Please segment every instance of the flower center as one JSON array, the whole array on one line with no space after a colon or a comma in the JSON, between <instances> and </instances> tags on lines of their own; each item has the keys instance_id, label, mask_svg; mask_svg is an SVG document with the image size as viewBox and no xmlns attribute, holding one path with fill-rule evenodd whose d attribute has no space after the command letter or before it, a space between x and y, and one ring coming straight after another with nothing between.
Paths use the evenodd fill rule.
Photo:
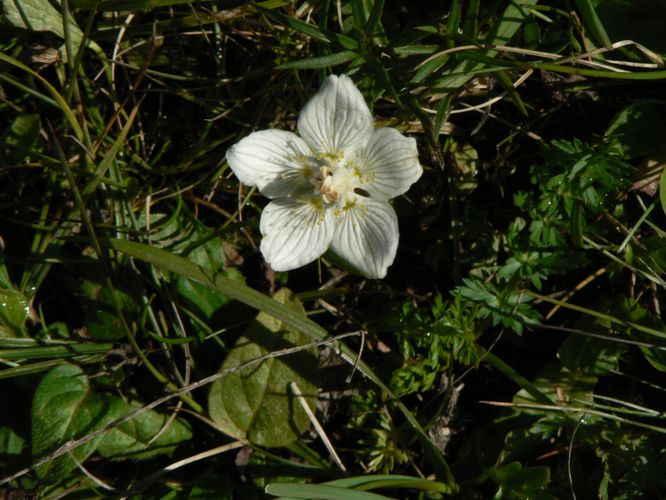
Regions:
<instances>
[{"instance_id":1,"label":"flower center","mask_svg":"<svg viewBox=\"0 0 666 500\"><path fill-rule=\"evenodd\" d=\"M349 168L347 164L342 164L340 158L329 156L317 157L317 166L314 174L309 178L309 182L314 186L314 195L320 195L322 200L326 203L336 203L345 197L345 194L353 191L360 184L360 180L353 170Z\"/></svg>"}]
</instances>

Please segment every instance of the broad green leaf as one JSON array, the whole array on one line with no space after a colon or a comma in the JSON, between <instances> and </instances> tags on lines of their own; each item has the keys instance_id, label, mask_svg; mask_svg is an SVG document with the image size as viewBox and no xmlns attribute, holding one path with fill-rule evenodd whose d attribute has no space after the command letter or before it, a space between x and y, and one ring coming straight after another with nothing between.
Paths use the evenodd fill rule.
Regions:
<instances>
[{"instance_id":1,"label":"broad green leaf","mask_svg":"<svg viewBox=\"0 0 666 500\"><path fill-rule=\"evenodd\" d=\"M309 419L297 398L290 389L290 383L295 382L311 407L315 407L317 390L315 382L318 364L316 354L311 351L302 351L289 356L268 359L260 363L233 373L216 381L211 387L209 397L209 412L212 419L229 435L238 439L247 439L257 445L270 447L285 446L297 439L308 427ZM238 340L219 370L226 370L270 352L307 343L309 339L295 329L285 325L282 321L262 312ZM287 289L280 289L273 298L300 314L305 315L303 307L293 293Z\"/></svg>"},{"instance_id":2,"label":"broad green leaf","mask_svg":"<svg viewBox=\"0 0 666 500\"><path fill-rule=\"evenodd\" d=\"M53 451L69 439L79 437L93 430L103 412L103 407L99 398L89 396L89 383L87 377L77 365L65 364L51 369L42 379L35 392L32 405L32 454L34 458L39 458ZM38 476L48 482L52 482L62 478L77 466L68 455L63 455L38 467L36 472ZM96 438L71 451L78 461L82 463L96 448L100 438Z\"/></svg>"},{"instance_id":3,"label":"broad green leaf","mask_svg":"<svg viewBox=\"0 0 666 500\"><path fill-rule=\"evenodd\" d=\"M9 470L10 467L15 468L18 464L16 463L24 451L27 445L26 440L22 437L11 427L4 425L0 425L0 470Z\"/></svg>"},{"instance_id":4,"label":"broad green leaf","mask_svg":"<svg viewBox=\"0 0 666 500\"><path fill-rule=\"evenodd\" d=\"M558 357L566 368L571 371L578 371L597 376L604 375L619 368L619 358L627 350L621 343L606 341L577 334L571 334L562 344L558 352ZM594 331L594 326L590 325L590 328L580 327L578 328L587 331Z\"/></svg>"},{"instance_id":5,"label":"broad green leaf","mask_svg":"<svg viewBox=\"0 0 666 500\"><path fill-rule=\"evenodd\" d=\"M115 460L131 459L135 460L146 459L159 454L169 454L180 444L191 439L191 429L188 423L178 417L169 423L169 415L165 415L149 409L134 418L115 427L103 435L96 450L103 456ZM127 403L117 396L111 395L105 395L104 400L110 416L115 420L135 409L135 407ZM168 422L168 426L163 432L162 429Z\"/></svg>"},{"instance_id":6,"label":"broad green leaf","mask_svg":"<svg viewBox=\"0 0 666 500\"><path fill-rule=\"evenodd\" d=\"M164 214L156 213L150 215L150 225L148 225L144 213L138 218L139 226L150 227L150 240L156 245L169 250L183 257L214 275L221 275L242 282L243 278L239 271L232 267L227 268L225 264L224 243L220 237L212 235L210 230L194 221L189 221L177 216L168 216ZM176 273L169 279L186 303L187 307L202 317L209 324L214 313L222 306L230 301L230 297L200 283Z\"/></svg>"},{"instance_id":7,"label":"broad green leaf","mask_svg":"<svg viewBox=\"0 0 666 500\"><path fill-rule=\"evenodd\" d=\"M25 329L25 323L29 316L29 304L27 299L18 291L13 288L0 288L0 337L23 337L27 335Z\"/></svg>"},{"instance_id":8,"label":"broad green leaf","mask_svg":"<svg viewBox=\"0 0 666 500\"><path fill-rule=\"evenodd\" d=\"M663 139L666 135L665 113L662 108L652 104L639 102L630 105L619 112L613 120L605 134L605 138L618 144L626 157L632 159L653 153L663 148Z\"/></svg>"},{"instance_id":9,"label":"broad green leaf","mask_svg":"<svg viewBox=\"0 0 666 500\"><path fill-rule=\"evenodd\" d=\"M24 295L15 289L6 266L3 253L0 249L0 338L23 337L27 336L25 329L25 323L29 316L29 302Z\"/></svg>"},{"instance_id":10,"label":"broad green leaf","mask_svg":"<svg viewBox=\"0 0 666 500\"><path fill-rule=\"evenodd\" d=\"M4 22L16 27L26 29L32 31L46 31L51 32L64 39L65 35L63 17L60 11L55 8L49 0L1 0L4 15L0 17ZM70 15L68 30L70 38L75 48L79 46L83 37L83 34Z\"/></svg>"},{"instance_id":11,"label":"broad green leaf","mask_svg":"<svg viewBox=\"0 0 666 500\"><path fill-rule=\"evenodd\" d=\"M41 127L40 118L37 114L24 113L17 116L0 139L0 144L4 150L2 154L4 162L8 164L17 163L29 156L38 138Z\"/></svg>"},{"instance_id":12,"label":"broad green leaf","mask_svg":"<svg viewBox=\"0 0 666 500\"><path fill-rule=\"evenodd\" d=\"M207 231L200 226L196 226L188 242L191 249L184 256L192 262L214 273L220 273L231 279L243 283L243 278L239 271L232 267L226 268L223 242L220 237L211 238ZM210 321L214 313L222 306L231 300L228 296L218 293L199 283L176 275L174 281L178 293L187 300L190 307L201 312L206 320Z\"/></svg>"}]
</instances>

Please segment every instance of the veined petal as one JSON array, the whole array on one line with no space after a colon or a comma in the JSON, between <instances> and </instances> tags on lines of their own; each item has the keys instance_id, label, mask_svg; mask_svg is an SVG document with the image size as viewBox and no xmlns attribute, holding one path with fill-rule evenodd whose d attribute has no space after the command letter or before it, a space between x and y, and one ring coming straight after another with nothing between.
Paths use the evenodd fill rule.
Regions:
<instances>
[{"instance_id":1,"label":"veined petal","mask_svg":"<svg viewBox=\"0 0 666 500\"><path fill-rule=\"evenodd\" d=\"M374 130L370 141L364 150L358 152L354 161L362 174L362 186L373 198L385 201L405 193L413 183L419 179L423 171L418 158L418 153L415 139L403 136L398 130L391 128L380 128Z\"/></svg>"},{"instance_id":2,"label":"veined petal","mask_svg":"<svg viewBox=\"0 0 666 500\"><path fill-rule=\"evenodd\" d=\"M388 203L367 198L355 197L351 199L335 220L335 231L331 245L331 249L342 258L363 273L372 278L382 278L386 275L387 269L393 262L397 250L399 235L397 217L394 210Z\"/></svg>"},{"instance_id":3,"label":"veined petal","mask_svg":"<svg viewBox=\"0 0 666 500\"><path fill-rule=\"evenodd\" d=\"M338 76L332 75L326 79L318 92L305 105L298 118L298 130L301 136L315 152L337 154L342 152L346 153L358 148L362 148L370 139L373 128L373 118L363 97L351 79L345 75Z\"/></svg>"},{"instance_id":4,"label":"veined petal","mask_svg":"<svg viewBox=\"0 0 666 500\"><path fill-rule=\"evenodd\" d=\"M270 198L277 198L287 196L292 193L299 187L307 183L305 158L313 155L305 141L292 132L270 129L255 132L244 138L229 149L226 154L228 163L231 168L240 181L249 186L257 186L260 192Z\"/></svg>"},{"instance_id":5,"label":"veined petal","mask_svg":"<svg viewBox=\"0 0 666 500\"><path fill-rule=\"evenodd\" d=\"M282 198L271 201L262 212L260 223L260 230L263 236L260 247L265 259L275 271L285 271L297 268L313 261L324 253L330 244L334 230L334 224L332 210L324 207L319 200L314 199L305 201L291 198Z\"/></svg>"}]
</instances>

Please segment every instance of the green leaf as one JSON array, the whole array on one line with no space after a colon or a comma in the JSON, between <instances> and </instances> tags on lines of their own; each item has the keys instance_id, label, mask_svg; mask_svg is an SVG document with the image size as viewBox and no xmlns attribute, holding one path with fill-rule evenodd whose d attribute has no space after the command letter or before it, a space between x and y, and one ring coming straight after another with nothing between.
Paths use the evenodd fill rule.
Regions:
<instances>
[{"instance_id":1,"label":"green leaf","mask_svg":"<svg viewBox=\"0 0 666 500\"><path fill-rule=\"evenodd\" d=\"M666 215L666 168L664 168L660 176L659 189L659 198L662 209Z\"/></svg>"},{"instance_id":2,"label":"green leaf","mask_svg":"<svg viewBox=\"0 0 666 500\"><path fill-rule=\"evenodd\" d=\"M306 334L313 339L320 340L326 337L327 333L324 329L306 317L265 295L220 274L215 274L183 258L161 249L139 243L116 239L109 239L106 243L116 250L205 285L206 286L257 309L267 313Z\"/></svg>"},{"instance_id":3,"label":"green leaf","mask_svg":"<svg viewBox=\"0 0 666 500\"><path fill-rule=\"evenodd\" d=\"M344 478L323 483L332 486L362 490L371 490L381 488L406 488L424 491L430 491L448 494L453 492L449 485L439 482L421 478L403 475L367 475Z\"/></svg>"},{"instance_id":4,"label":"green leaf","mask_svg":"<svg viewBox=\"0 0 666 500\"><path fill-rule=\"evenodd\" d=\"M96 340L109 341L121 339L125 335L121 320L117 313L114 298L114 292L124 312L132 320L138 317L142 285L135 273L125 265L121 265L115 274L114 281L114 291L109 287L104 277L104 272L95 260L91 260L91 266L82 266L79 277L83 279L78 292L78 299L84 315L85 325L91 337Z\"/></svg>"},{"instance_id":5,"label":"green leaf","mask_svg":"<svg viewBox=\"0 0 666 500\"><path fill-rule=\"evenodd\" d=\"M8 164L17 163L29 156L38 138L41 127L40 118L38 114L23 113L16 117L0 139L0 144L4 150L2 154L4 162Z\"/></svg>"},{"instance_id":6,"label":"green leaf","mask_svg":"<svg viewBox=\"0 0 666 500\"><path fill-rule=\"evenodd\" d=\"M497 469L494 476L496 480L500 483L502 494L495 497L498 498L515 498L514 494L519 492L518 498L539 498L548 499L553 498L549 495L542 491L550 480L550 469L544 466L528 467L523 467L521 463L517 462L512 462ZM514 493L513 495L504 496L509 492Z\"/></svg>"},{"instance_id":7,"label":"green leaf","mask_svg":"<svg viewBox=\"0 0 666 500\"><path fill-rule=\"evenodd\" d=\"M49 0L1 0L4 15L0 18L6 23L16 27L26 29L32 31L46 31L51 32L64 39L65 37L63 18L62 14L55 8ZM83 37L83 34L70 15L69 19L68 34L75 48L79 46Z\"/></svg>"},{"instance_id":8,"label":"green leaf","mask_svg":"<svg viewBox=\"0 0 666 500\"><path fill-rule=\"evenodd\" d=\"M212 419L228 434L238 439L246 439L258 445L270 447L285 446L294 441L307 429L310 421L300 403L289 387L291 382L296 382L311 408L315 408L317 388L315 383L318 365L316 353L312 351L303 351L286 357L269 359L226 376L213 383L209 396L209 412ZM247 361L281 349L305 344L310 340L298 331L262 311L239 339L221 366L220 371L236 367ZM305 310L293 293L287 289L280 289L273 298L304 316Z\"/></svg>"},{"instance_id":9,"label":"green leaf","mask_svg":"<svg viewBox=\"0 0 666 500\"><path fill-rule=\"evenodd\" d=\"M26 440L21 436L11 427L4 425L0 425L0 470L11 470L20 464L18 462L27 445Z\"/></svg>"},{"instance_id":10,"label":"green leaf","mask_svg":"<svg viewBox=\"0 0 666 500\"><path fill-rule=\"evenodd\" d=\"M643 103L639 102L630 105L620 111L612 121L605 134L605 138L618 144L626 158L631 159L644 156L657 151L663 148L663 139L666 135L665 117L662 109L650 103Z\"/></svg>"},{"instance_id":11,"label":"green leaf","mask_svg":"<svg viewBox=\"0 0 666 500\"><path fill-rule=\"evenodd\" d=\"M25 329L25 323L29 316L29 304L27 299L18 291L12 288L0 288L0 337L24 337L27 335Z\"/></svg>"},{"instance_id":12,"label":"green leaf","mask_svg":"<svg viewBox=\"0 0 666 500\"><path fill-rule=\"evenodd\" d=\"M390 500L389 497L373 493L352 490L344 488L326 485L297 484L289 483L273 483L266 486L265 492L270 495L291 498L298 498L318 500Z\"/></svg>"},{"instance_id":13,"label":"green leaf","mask_svg":"<svg viewBox=\"0 0 666 500\"><path fill-rule=\"evenodd\" d=\"M117 426L105 433L99 443L97 451L105 457L116 460L133 459L146 459L159 454L170 454L176 446L190 439L192 434L189 424L178 417L169 423L169 415L161 414L153 410L147 410L134 418ZM111 418L115 420L134 410L135 406L130 405L117 396L111 395L106 395L104 400ZM166 429L161 431L166 424Z\"/></svg>"},{"instance_id":14,"label":"green leaf","mask_svg":"<svg viewBox=\"0 0 666 500\"><path fill-rule=\"evenodd\" d=\"M192 232L189 247L194 246L185 256L192 262L214 273L222 273L227 277L242 283L243 278L239 271L232 267L226 268L223 242L220 237L211 238L207 231L201 226L196 226ZM188 306L200 312L206 320L210 321L216 311L231 300L228 296L216 292L201 284L179 276L175 276L174 283L179 294L188 301Z\"/></svg>"},{"instance_id":15,"label":"green leaf","mask_svg":"<svg viewBox=\"0 0 666 500\"><path fill-rule=\"evenodd\" d=\"M278 66L278 69L315 69L326 68L339 65L353 60L358 57L357 52L346 50L337 53L284 63Z\"/></svg>"},{"instance_id":16,"label":"green leaf","mask_svg":"<svg viewBox=\"0 0 666 500\"><path fill-rule=\"evenodd\" d=\"M82 140L83 136L83 131L73 111L59 92L43 77L38 73L16 59L1 52L0 53L0 61L22 70L31 75L43 85L48 91L51 94L57 105L61 110L75 133L77 139Z\"/></svg>"},{"instance_id":17,"label":"green leaf","mask_svg":"<svg viewBox=\"0 0 666 500\"><path fill-rule=\"evenodd\" d=\"M585 223L584 212L584 207L582 202L575 200L573 206L570 222L570 237L575 246L579 248L584 248L584 239L583 241Z\"/></svg>"},{"instance_id":18,"label":"green leaf","mask_svg":"<svg viewBox=\"0 0 666 500\"><path fill-rule=\"evenodd\" d=\"M155 213L151 213L149 226L143 213L138 219L139 225L145 228L150 227L150 238L154 245L166 248L205 269L214 275L220 274L243 283L242 275L234 268L225 266L224 242L219 236L215 236L209 229L195 221L187 220L181 217ZM186 303L187 308L200 316L209 326L214 327L210 322L215 312L222 306L230 301L230 297L182 275L177 272L169 279ZM196 330L198 323L194 322L194 327Z\"/></svg>"},{"instance_id":19,"label":"green leaf","mask_svg":"<svg viewBox=\"0 0 666 500\"><path fill-rule=\"evenodd\" d=\"M607 48L611 47L612 43L603 25L596 12L591 0L574 0L580 12L588 31L595 37L597 42Z\"/></svg>"},{"instance_id":20,"label":"green leaf","mask_svg":"<svg viewBox=\"0 0 666 500\"><path fill-rule=\"evenodd\" d=\"M98 397L89 397L89 385L87 377L77 365L65 364L51 369L43 378L36 389L32 405L32 456L37 459L53 451L66 441L81 436L94 429L95 424L99 423L103 408ZM38 467L36 471L39 477L48 482L54 482L66 476L69 472L77 467L69 455L63 455ZM71 452L80 463L94 452L99 442L99 437L76 448Z\"/></svg>"},{"instance_id":21,"label":"green leaf","mask_svg":"<svg viewBox=\"0 0 666 500\"><path fill-rule=\"evenodd\" d=\"M578 334L571 334L562 344L558 352L558 357L566 368L571 371L577 371L598 376L604 375L619 369L619 358L626 350L625 346L617 342L611 342L585 336ZM587 331L601 330L601 328L590 325L589 328L578 328Z\"/></svg>"},{"instance_id":22,"label":"green leaf","mask_svg":"<svg viewBox=\"0 0 666 500\"><path fill-rule=\"evenodd\" d=\"M201 283L212 289L225 294L249 306L260 310L305 334L313 340L321 340L327 337L327 332L313 321L280 303L246 286L219 274L214 275L183 258L174 255L166 251L142 244L118 239L108 239L103 242L115 250L143 261ZM436 472L437 478L457 490L457 484L440 450L433 442L416 419L403 403L398 400L386 385L363 360L359 361L356 353L343 343L339 343L343 358L354 365L393 400L395 405L405 418L408 424L419 440L426 458Z\"/></svg>"}]
</instances>

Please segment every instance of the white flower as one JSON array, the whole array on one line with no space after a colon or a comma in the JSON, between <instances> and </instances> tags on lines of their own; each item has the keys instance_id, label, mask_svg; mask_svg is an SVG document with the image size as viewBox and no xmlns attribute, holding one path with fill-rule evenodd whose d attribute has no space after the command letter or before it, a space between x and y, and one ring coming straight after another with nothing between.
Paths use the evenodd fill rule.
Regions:
<instances>
[{"instance_id":1,"label":"white flower","mask_svg":"<svg viewBox=\"0 0 666 500\"><path fill-rule=\"evenodd\" d=\"M422 174L415 140L404 136L394 128L374 128L372 115L361 94L348 76L328 76L317 94L312 97L300 113L297 126L300 136L291 132L272 129L254 132L227 150L228 164L242 183L258 187L260 192L272 200L261 214L260 229L263 236L260 248L267 262L278 272L300 267L317 259L329 248L365 275L374 278L383 278L395 257L399 237L397 217L388 200L404 193Z\"/></svg>"}]
</instances>

